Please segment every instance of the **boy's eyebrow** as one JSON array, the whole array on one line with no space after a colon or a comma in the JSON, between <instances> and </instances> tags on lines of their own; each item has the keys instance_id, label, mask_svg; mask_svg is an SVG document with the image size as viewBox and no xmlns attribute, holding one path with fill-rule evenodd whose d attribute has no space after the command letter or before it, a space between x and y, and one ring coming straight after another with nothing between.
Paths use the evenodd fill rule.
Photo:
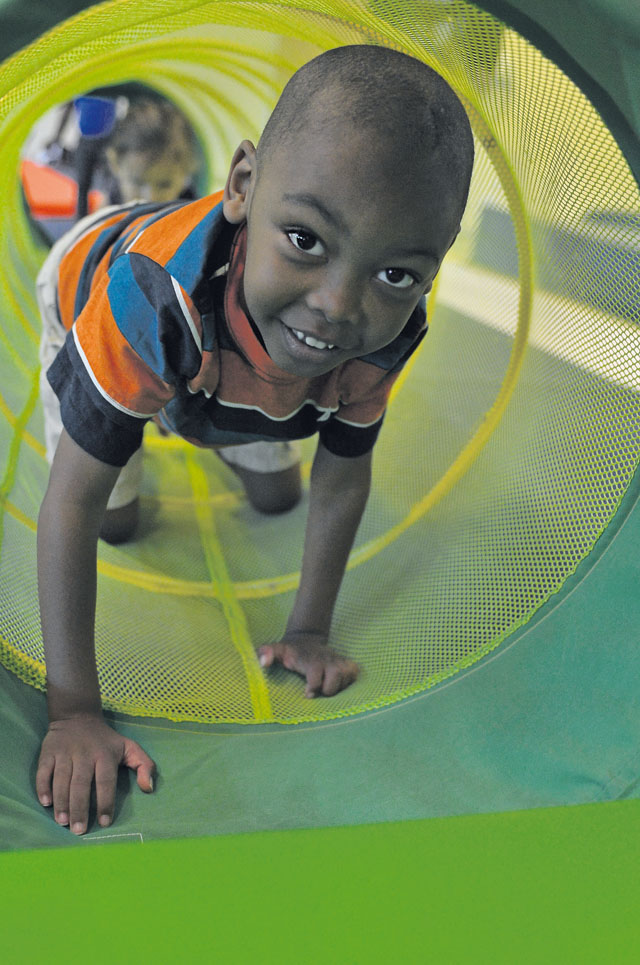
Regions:
<instances>
[{"instance_id":1,"label":"boy's eyebrow","mask_svg":"<svg viewBox=\"0 0 640 965\"><path fill-rule=\"evenodd\" d=\"M316 209L321 216L343 232L348 233L347 226L341 217L338 212L333 212L328 208L317 198L314 195L306 193L284 193L283 200L297 204L301 204Z\"/></svg>"},{"instance_id":2,"label":"boy's eyebrow","mask_svg":"<svg viewBox=\"0 0 640 965\"><path fill-rule=\"evenodd\" d=\"M424 257L434 261L439 261L439 256L432 250L425 248L399 248L394 250L394 254L398 255L401 257Z\"/></svg>"},{"instance_id":3,"label":"boy's eyebrow","mask_svg":"<svg viewBox=\"0 0 640 965\"><path fill-rule=\"evenodd\" d=\"M348 228L338 212L334 212L325 206L323 202L310 193L283 193L283 200L313 208L326 220L345 233L349 234ZM399 248L393 253L401 257L425 257L437 262L439 258L437 254L428 248Z\"/></svg>"}]
</instances>

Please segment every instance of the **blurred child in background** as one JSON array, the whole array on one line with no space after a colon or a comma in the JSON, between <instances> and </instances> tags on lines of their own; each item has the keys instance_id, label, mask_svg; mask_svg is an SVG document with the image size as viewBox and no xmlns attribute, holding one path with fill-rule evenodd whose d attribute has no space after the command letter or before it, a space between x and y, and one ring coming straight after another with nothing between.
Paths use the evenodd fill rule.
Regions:
<instances>
[{"instance_id":1,"label":"blurred child in background","mask_svg":"<svg viewBox=\"0 0 640 965\"><path fill-rule=\"evenodd\" d=\"M149 201L194 200L197 196L193 180L198 167L196 144L193 131L182 112L169 101L148 97L131 99L124 115L116 121L109 135L101 141L97 157L91 152L92 140L85 137L79 144L76 165L78 176L79 194L77 218L83 217L88 211L86 200L88 191L97 173L102 178L108 193L107 201L111 204L125 203L136 200Z\"/></svg>"},{"instance_id":2,"label":"blurred child in background","mask_svg":"<svg viewBox=\"0 0 640 965\"><path fill-rule=\"evenodd\" d=\"M21 170L23 188L30 216L43 239L50 244L71 228L77 220L105 205L139 201L195 200L199 195L197 182L202 163L201 152L191 125L176 105L141 85L131 84L99 90L53 109L39 121L25 145Z\"/></svg>"}]
</instances>

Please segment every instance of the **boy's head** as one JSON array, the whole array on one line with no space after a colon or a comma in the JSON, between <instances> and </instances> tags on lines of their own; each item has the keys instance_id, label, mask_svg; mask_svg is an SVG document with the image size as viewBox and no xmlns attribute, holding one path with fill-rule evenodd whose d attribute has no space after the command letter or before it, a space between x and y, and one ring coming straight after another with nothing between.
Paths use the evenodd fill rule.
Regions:
<instances>
[{"instance_id":1,"label":"boy's head","mask_svg":"<svg viewBox=\"0 0 640 965\"><path fill-rule=\"evenodd\" d=\"M132 101L125 117L116 124L104 151L110 168L118 183L123 203L135 200L156 201L170 201L177 198L196 170L197 164L193 132L183 114L171 103L153 98L140 98Z\"/></svg>"},{"instance_id":2,"label":"boy's head","mask_svg":"<svg viewBox=\"0 0 640 965\"><path fill-rule=\"evenodd\" d=\"M444 80L420 61L385 47L369 46L338 47L315 58L292 76L265 128L257 150L245 140L234 155L225 191L224 214L233 223L247 222L247 247L244 280L244 300L274 362L286 371L301 376L320 375L348 359L368 354L391 342L401 331L423 294L429 290L443 258L457 234L466 201L473 160L473 140L464 108Z\"/></svg>"}]
</instances>

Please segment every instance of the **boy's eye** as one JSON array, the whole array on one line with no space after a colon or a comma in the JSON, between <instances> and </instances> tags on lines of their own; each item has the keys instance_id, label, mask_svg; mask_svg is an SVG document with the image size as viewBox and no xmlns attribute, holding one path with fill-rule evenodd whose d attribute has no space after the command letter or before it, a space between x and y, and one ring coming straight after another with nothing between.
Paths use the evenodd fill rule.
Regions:
<instances>
[{"instance_id":1,"label":"boy's eye","mask_svg":"<svg viewBox=\"0 0 640 965\"><path fill-rule=\"evenodd\" d=\"M398 288L408 288L415 283L415 278L404 269L396 268L388 268L380 271L376 277L393 287Z\"/></svg>"},{"instance_id":2,"label":"boy's eye","mask_svg":"<svg viewBox=\"0 0 640 965\"><path fill-rule=\"evenodd\" d=\"M324 254L324 247L313 233L302 230L293 230L286 233L294 247L305 253L318 256Z\"/></svg>"}]
</instances>

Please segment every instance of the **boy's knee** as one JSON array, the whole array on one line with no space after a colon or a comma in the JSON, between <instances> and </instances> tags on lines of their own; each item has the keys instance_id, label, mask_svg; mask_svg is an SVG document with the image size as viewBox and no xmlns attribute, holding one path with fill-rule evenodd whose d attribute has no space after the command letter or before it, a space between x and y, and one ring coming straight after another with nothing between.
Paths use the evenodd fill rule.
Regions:
<instances>
[{"instance_id":1,"label":"boy's knee","mask_svg":"<svg viewBox=\"0 0 640 965\"><path fill-rule=\"evenodd\" d=\"M139 517L139 497L124 506L106 511L100 532L100 537L109 544L116 545L127 541L134 536Z\"/></svg>"},{"instance_id":2,"label":"boy's knee","mask_svg":"<svg viewBox=\"0 0 640 965\"><path fill-rule=\"evenodd\" d=\"M255 509L265 514L275 515L286 512L294 508L300 500L301 496L301 492L279 492L277 493L261 494L257 496L247 494L250 502Z\"/></svg>"},{"instance_id":3,"label":"boy's knee","mask_svg":"<svg viewBox=\"0 0 640 965\"><path fill-rule=\"evenodd\" d=\"M284 470L271 473L259 473L232 467L243 483L247 497L251 505L258 511L269 515L280 514L290 510L296 506L300 500L302 492L299 463Z\"/></svg>"}]
</instances>

